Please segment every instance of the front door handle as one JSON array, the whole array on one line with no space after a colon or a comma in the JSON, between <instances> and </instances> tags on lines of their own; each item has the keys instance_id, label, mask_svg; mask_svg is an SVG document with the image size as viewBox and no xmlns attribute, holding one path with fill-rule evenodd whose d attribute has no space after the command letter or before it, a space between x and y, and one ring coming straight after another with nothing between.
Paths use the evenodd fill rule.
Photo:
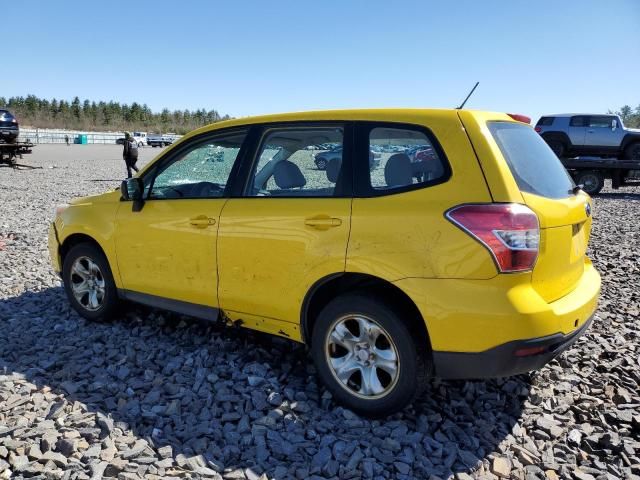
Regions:
<instances>
[{"instance_id":1,"label":"front door handle","mask_svg":"<svg viewBox=\"0 0 640 480\"><path fill-rule=\"evenodd\" d=\"M307 218L305 221L305 225L321 230L339 226L342 224L342 220L339 218L324 216L316 216L318 217Z\"/></svg>"},{"instance_id":2,"label":"front door handle","mask_svg":"<svg viewBox=\"0 0 640 480\"><path fill-rule=\"evenodd\" d=\"M209 226L213 225L217 222L214 218L208 217L205 215L200 215L190 219L190 224L198 228L205 228Z\"/></svg>"}]
</instances>

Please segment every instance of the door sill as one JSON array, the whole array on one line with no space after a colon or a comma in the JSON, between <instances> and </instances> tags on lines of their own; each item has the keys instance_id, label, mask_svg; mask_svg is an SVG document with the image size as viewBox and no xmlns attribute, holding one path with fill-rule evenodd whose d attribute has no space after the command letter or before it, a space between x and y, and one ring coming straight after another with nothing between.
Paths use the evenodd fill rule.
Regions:
<instances>
[{"instance_id":1,"label":"door sill","mask_svg":"<svg viewBox=\"0 0 640 480\"><path fill-rule=\"evenodd\" d=\"M166 298L144 293L132 291L124 289L118 289L118 296L122 299L149 306L210 321L215 321L219 319L220 312L218 308L171 299Z\"/></svg>"}]
</instances>

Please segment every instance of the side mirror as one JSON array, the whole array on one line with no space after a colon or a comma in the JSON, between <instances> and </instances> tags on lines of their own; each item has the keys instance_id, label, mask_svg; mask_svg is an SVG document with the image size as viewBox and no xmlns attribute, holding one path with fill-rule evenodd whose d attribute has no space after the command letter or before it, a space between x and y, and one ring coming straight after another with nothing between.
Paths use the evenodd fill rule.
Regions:
<instances>
[{"instance_id":1,"label":"side mirror","mask_svg":"<svg viewBox=\"0 0 640 480\"><path fill-rule=\"evenodd\" d=\"M130 178L123 181L120 188L123 200L128 201L141 201L143 196L143 186L141 178Z\"/></svg>"}]
</instances>

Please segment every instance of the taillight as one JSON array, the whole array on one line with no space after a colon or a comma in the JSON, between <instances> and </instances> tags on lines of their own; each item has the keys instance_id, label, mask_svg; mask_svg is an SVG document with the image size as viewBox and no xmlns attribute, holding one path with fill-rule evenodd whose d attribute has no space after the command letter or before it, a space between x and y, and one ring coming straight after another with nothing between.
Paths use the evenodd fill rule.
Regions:
<instances>
[{"instance_id":1,"label":"taillight","mask_svg":"<svg viewBox=\"0 0 640 480\"><path fill-rule=\"evenodd\" d=\"M520 114L516 114L508 113L507 115L513 119L517 121L529 124L531 123L531 118L527 116Z\"/></svg>"},{"instance_id":2,"label":"taillight","mask_svg":"<svg viewBox=\"0 0 640 480\"><path fill-rule=\"evenodd\" d=\"M540 234L538 219L535 213L525 205L511 203L509 204L486 204L464 205L454 208L446 213L447 218L459 227L468 233L486 247L493 255L500 272L519 272L531 270L534 266L538 255Z\"/></svg>"}]
</instances>

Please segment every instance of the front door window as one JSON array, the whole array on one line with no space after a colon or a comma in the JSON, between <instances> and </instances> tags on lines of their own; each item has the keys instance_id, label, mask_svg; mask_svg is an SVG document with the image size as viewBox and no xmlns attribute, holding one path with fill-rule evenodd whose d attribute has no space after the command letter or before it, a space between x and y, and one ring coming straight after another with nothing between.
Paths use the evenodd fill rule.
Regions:
<instances>
[{"instance_id":1,"label":"front door window","mask_svg":"<svg viewBox=\"0 0 640 480\"><path fill-rule=\"evenodd\" d=\"M155 178L145 179L145 187L149 199L218 198L223 196L232 169L246 135L245 131L234 134L230 134L197 143L191 148L177 156L161 167Z\"/></svg>"}]
</instances>

